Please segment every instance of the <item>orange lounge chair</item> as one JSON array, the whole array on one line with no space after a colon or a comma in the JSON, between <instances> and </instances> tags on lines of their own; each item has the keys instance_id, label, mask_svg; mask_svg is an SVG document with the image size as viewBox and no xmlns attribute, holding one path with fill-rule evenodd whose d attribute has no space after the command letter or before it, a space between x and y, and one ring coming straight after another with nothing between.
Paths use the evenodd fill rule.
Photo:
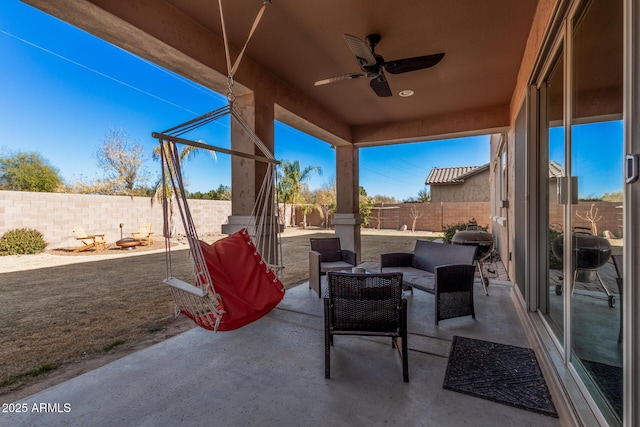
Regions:
<instances>
[{"instance_id":1,"label":"orange lounge chair","mask_svg":"<svg viewBox=\"0 0 640 427\"><path fill-rule=\"evenodd\" d=\"M152 229L152 223L146 223L144 224L140 224L139 231L131 233L132 237L133 238L142 242L146 244L152 244L153 240L151 236L153 234Z\"/></svg>"},{"instance_id":2,"label":"orange lounge chair","mask_svg":"<svg viewBox=\"0 0 640 427\"><path fill-rule=\"evenodd\" d=\"M88 235L81 226L77 226L73 228L73 233L76 239L82 242L83 246L77 248L72 252L76 253L93 248L97 251L101 248L106 250L106 245L105 234L96 234Z\"/></svg>"}]
</instances>

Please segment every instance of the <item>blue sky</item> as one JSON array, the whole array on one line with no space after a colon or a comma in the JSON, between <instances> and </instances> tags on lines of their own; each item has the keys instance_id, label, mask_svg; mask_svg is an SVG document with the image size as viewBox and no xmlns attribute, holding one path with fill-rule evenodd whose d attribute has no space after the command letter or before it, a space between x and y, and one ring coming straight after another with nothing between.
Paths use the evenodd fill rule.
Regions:
<instances>
[{"instance_id":1,"label":"blue sky","mask_svg":"<svg viewBox=\"0 0 640 427\"><path fill-rule=\"evenodd\" d=\"M224 97L143 60L16 0L1 0L0 5L0 48L4 65L0 69L0 87L3 95L0 104L3 135L0 146L4 153L16 150L38 152L58 169L67 184L79 179L90 180L103 177L96 165L96 150L111 128L120 128L127 132L131 140L144 146L148 159L143 168L154 178L159 175L159 164L151 160L150 153L157 143L150 135L155 131L161 131L219 107L226 102ZM370 195L388 195L400 200L418 195L431 168L473 165L481 165L489 161L489 137L484 136L452 140L360 149L360 183ZM310 189L319 188L335 178L335 152L328 144L276 122L275 157L281 160L299 160L302 167L317 166L322 169L322 176L314 176L309 182ZM216 160L210 156L202 155L185 166L189 191L206 191L230 184L231 176L229 155L218 155ZM213 145L229 147L228 122L221 121L209 126L203 139Z\"/></svg>"},{"instance_id":2,"label":"blue sky","mask_svg":"<svg viewBox=\"0 0 640 427\"><path fill-rule=\"evenodd\" d=\"M595 123L575 125L572 129L572 175L578 176L578 194L580 198L584 197L601 196L605 193L614 193L622 190L623 182L623 121L608 121ZM560 127L550 128L549 158L565 168L564 128Z\"/></svg>"}]
</instances>

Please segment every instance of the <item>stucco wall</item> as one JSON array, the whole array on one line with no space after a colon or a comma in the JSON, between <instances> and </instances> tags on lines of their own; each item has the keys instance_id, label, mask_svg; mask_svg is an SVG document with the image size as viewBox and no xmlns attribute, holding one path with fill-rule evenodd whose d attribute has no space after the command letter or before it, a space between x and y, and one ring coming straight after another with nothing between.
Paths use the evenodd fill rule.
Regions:
<instances>
[{"instance_id":1,"label":"stucco wall","mask_svg":"<svg viewBox=\"0 0 640 427\"><path fill-rule=\"evenodd\" d=\"M431 185L431 199L432 203L439 202L489 202L490 198L489 175L489 169L468 178L462 184L440 185Z\"/></svg>"},{"instance_id":2,"label":"stucco wall","mask_svg":"<svg viewBox=\"0 0 640 427\"><path fill-rule=\"evenodd\" d=\"M371 215L370 228L392 229L396 230L405 225L411 230L413 220L411 216L412 209L416 209L419 216L416 222L416 230L440 232L444 226L456 224L460 222L467 223L470 219L475 218L480 226L491 226L489 217L490 209L489 202L439 203L416 203L384 204L385 208L396 207L391 209L373 210ZM307 215L307 224L313 226L320 226L324 220L317 211ZM297 222L302 222L302 212L298 209L296 216Z\"/></svg>"},{"instance_id":3,"label":"stucco wall","mask_svg":"<svg viewBox=\"0 0 640 427\"><path fill-rule=\"evenodd\" d=\"M114 242L120 238L119 224L123 222L123 237L129 237L131 232L137 231L140 223L151 223L155 236L161 239L163 224L162 206L156 202L152 206L148 197L112 196L30 192L0 191L0 234L14 228L33 228L43 233L50 248L78 246L72 232L73 226L81 226L88 233L105 233L107 242ZM199 234L221 232L221 227L231 213L231 201L189 200L189 206ZM176 220L179 234L184 231L178 216Z\"/></svg>"}]
</instances>

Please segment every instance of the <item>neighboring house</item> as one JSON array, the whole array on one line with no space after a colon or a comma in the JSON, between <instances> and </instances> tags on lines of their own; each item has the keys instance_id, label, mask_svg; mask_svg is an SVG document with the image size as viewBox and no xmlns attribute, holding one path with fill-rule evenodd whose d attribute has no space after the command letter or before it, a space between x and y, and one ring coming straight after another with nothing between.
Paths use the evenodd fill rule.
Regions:
<instances>
[{"instance_id":1,"label":"neighboring house","mask_svg":"<svg viewBox=\"0 0 640 427\"><path fill-rule=\"evenodd\" d=\"M563 170L561 165L555 161L551 160L549 162L549 195L557 195L557 179L563 176Z\"/></svg>"},{"instance_id":2,"label":"neighboring house","mask_svg":"<svg viewBox=\"0 0 640 427\"><path fill-rule=\"evenodd\" d=\"M433 168L426 179L425 184L431 187L431 202L490 202L490 192L489 177L490 179L489 163L481 166L469 166L445 168Z\"/></svg>"}]
</instances>

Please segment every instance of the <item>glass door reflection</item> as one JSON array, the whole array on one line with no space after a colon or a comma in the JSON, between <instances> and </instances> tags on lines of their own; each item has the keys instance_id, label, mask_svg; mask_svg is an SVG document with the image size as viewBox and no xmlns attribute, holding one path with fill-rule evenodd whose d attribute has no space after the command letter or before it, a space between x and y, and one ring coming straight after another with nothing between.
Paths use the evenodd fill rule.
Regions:
<instances>
[{"instance_id":1,"label":"glass door reflection","mask_svg":"<svg viewBox=\"0 0 640 427\"><path fill-rule=\"evenodd\" d=\"M543 123L546 135L546 148L542 163L543 167L541 185L545 210L542 214L542 221L541 228L544 234L540 237L544 244L545 250L542 259L544 267L542 274L541 281L546 286L541 286L540 309L545 316L560 345L564 345L564 331L563 270L562 256L558 257L553 248L562 237L564 226L564 206L558 203L557 195L559 183L565 174L565 152L564 102L565 98L564 85L564 49L562 45L558 51L550 69L549 75L544 84L545 104L546 116Z\"/></svg>"},{"instance_id":2,"label":"glass door reflection","mask_svg":"<svg viewBox=\"0 0 640 427\"><path fill-rule=\"evenodd\" d=\"M610 424L621 425L623 388L622 377L622 349L620 289L614 258L622 254L624 231L622 227L623 197L623 148L624 144L622 114L623 103L622 0L593 0L572 20L572 85L570 162L572 194L577 195L571 204L571 222L564 230L571 235L571 281L565 276L567 293L571 282L570 324L571 328L571 360Z\"/></svg>"}]
</instances>

